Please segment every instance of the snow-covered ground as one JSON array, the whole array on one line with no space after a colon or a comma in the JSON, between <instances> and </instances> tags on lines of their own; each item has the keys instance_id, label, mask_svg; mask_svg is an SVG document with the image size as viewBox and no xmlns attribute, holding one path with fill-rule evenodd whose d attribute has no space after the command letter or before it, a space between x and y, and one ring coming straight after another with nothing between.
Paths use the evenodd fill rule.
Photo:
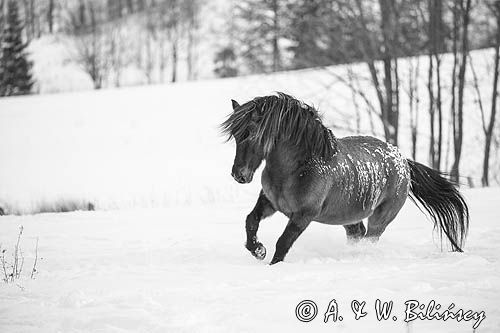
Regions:
<instances>
[{"instance_id":1,"label":"snow-covered ground","mask_svg":"<svg viewBox=\"0 0 500 333\"><path fill-rule=\"evenodd\" d=\"M343 228L314 224L300 237L284 263L268 266L275 242L286 224L286 219L278 214L262 222L259 236L270 252L263 262L256 261L244 248L244 217L253 205L251 201L228 205L202 205L189 209L181 208L64 213L0 218L0 242L4 248L12 249L20 225L25 226L21 244L26 260L22 279L14 284L0 284L0 332L267 332L271 331L372 332L472 332L473 321L413 321L409 325L404 322L405 300L416 300L426 304L433 299L445 309L452 303L465 310L484 311L486 318L475 332L500 332L500 233L498 204L500 197L500 189L466 190L466 196L471 208L471 228L465 254L440 252L438 239L433 240L431 223L409 201L378 244L347 245ZM319 315L310 323L299 322L295 316L295 305L306 299L316 301ZM383 301L394 300L393 314L398 320L377 321L374 311L374 304L377 297ZM323 316L331 299L337 300L342 321L323 323ZM350 305L353 299L366 302L366 317L356 321ZM33 281L28 278L33 260L36 236L39 240L38 273Z\"/></svg>"}]
</instances>

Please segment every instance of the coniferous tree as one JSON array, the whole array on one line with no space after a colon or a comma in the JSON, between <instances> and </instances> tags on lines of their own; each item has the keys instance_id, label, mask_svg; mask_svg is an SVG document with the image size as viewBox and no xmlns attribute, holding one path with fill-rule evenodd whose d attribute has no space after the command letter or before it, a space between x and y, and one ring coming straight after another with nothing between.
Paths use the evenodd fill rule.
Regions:
<instances>
[{"instance_id":1,"label":"coniferous tree","mask_svg":"<svg viewBox=\"0 0 500 333\"><path fill-rule=\"evenodd\" d=\"M0 95L5 96L30 94L33 83L31 72L32 63L28 61L26 49L29 44L23 43L22 36L22 32L23 28L21 20L19 18L19 12L17 2L10 0L7 6L7 16L5 20L5 26L3 34L1 49L2 49L0 61Z\"/></svg>"}]
</instances>

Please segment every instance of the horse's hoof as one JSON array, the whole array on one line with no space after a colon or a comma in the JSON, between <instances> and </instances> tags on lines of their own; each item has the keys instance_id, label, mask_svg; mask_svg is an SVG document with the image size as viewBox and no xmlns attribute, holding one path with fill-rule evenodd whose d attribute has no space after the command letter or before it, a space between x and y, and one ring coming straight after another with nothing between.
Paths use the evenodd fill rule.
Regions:
<instances>
[{"instance_id":1,"label":"horse's hoof","mask_svg":"<svg viewBox=\"0 0 500 333\"><path fill-rule=\"evenodd\" d=\"M273 258L270 263L269 265L273 265L283 261L282 259L274 258Z\"/></svg>"},{"instance_id":2,"label":"horse's hoof","mask_svg":"<svg viewBox=\"0 0 500 333\"><path fill-rule=\"evenodd\" d=\"M255 258L259 260L263 260L265 258L266 254L266 248L262 245L264 244L259 243L257 244L255 249L252 253Z\"/></svg>"}]
</instances>

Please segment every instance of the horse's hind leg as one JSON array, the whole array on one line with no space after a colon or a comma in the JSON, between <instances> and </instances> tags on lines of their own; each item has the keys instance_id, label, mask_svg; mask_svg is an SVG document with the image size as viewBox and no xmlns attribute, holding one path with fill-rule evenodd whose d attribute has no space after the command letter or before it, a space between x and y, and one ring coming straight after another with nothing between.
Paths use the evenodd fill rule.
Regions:
<instances>
[{"instance_id":1,"label":"horse's hind leg","mask_svg":"<svg viewBox=\"0 0 500 333\"><path fill-rule=\"evenodd\" d=\"M387 202L383 203L376 208L373 213L368 219L367 230L365 237L373 241L378 241L379 238L385 230L389 223L393 221L401 208L404 202L400 204L392 202Z\"/></svg>"},{"instance_id":2,"label":"horse's hind leg","mask_svg":"<svg viewBox=\"0 0 500 333\"><path fill-rule=\"evenodd\" d=\"M257 237L257 233L259 226L261 220L274 214L276 210L275 210L270 202L261 190L259 197L255 206L246 219L246 235L247 233L246 247L256 258L261 260L265 258L266 254L266 250L264 246L258 241Z\"/></svg>"},{"instance_id":3,"label":"horse's hind leg","mask_svg":"<svg viewBox=\"0 0 500 333\"><path fill-rule=\"evenodd\" d=\"M366 232L366 229L362 221L359 222L355 224L346 225L342 226L345 228L347 237L349 243L353 243L358 241L364 237Z\"/></svg>"}]
</instances>

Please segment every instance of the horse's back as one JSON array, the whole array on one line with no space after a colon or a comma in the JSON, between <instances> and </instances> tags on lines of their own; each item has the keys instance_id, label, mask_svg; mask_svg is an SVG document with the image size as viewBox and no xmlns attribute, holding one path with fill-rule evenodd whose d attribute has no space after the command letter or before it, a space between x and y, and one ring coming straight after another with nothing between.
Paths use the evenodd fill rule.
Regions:
<instances>
[{"instance_id":1,"label":"horse's back","mask_svg":"<svg viewBox=\"0 0 500 333\"><path fill-rule=\"evenodd\" d=\"M408 162L397 147L391 144L370 136L352 136L340 139L342 147L347 154L351 154L352 158L357 159L358 165L358 169L367 174L365 177L361 177L361 181L367 182L371 181L387 187L388 194L408 196L410 173ZM374 178L365 179L371 176Z\"/></svg>"},{"instance_id":2,"label":"horse's back","mask_svg":"<svg viewBox=\"0 0 500 333\"><path fill-rule=\"evenodd\" d=\"M396 147L373 137L365 136L353 136L338 139L339 152L332 162L334 182L324 204L324 215L318 220L323 223L342 224L355 223L371 215L377 207L387 201L391 201L398 210L404 203L408 194L409 180L409 168L406 160Z\"/></svg>"}]
</instances>

